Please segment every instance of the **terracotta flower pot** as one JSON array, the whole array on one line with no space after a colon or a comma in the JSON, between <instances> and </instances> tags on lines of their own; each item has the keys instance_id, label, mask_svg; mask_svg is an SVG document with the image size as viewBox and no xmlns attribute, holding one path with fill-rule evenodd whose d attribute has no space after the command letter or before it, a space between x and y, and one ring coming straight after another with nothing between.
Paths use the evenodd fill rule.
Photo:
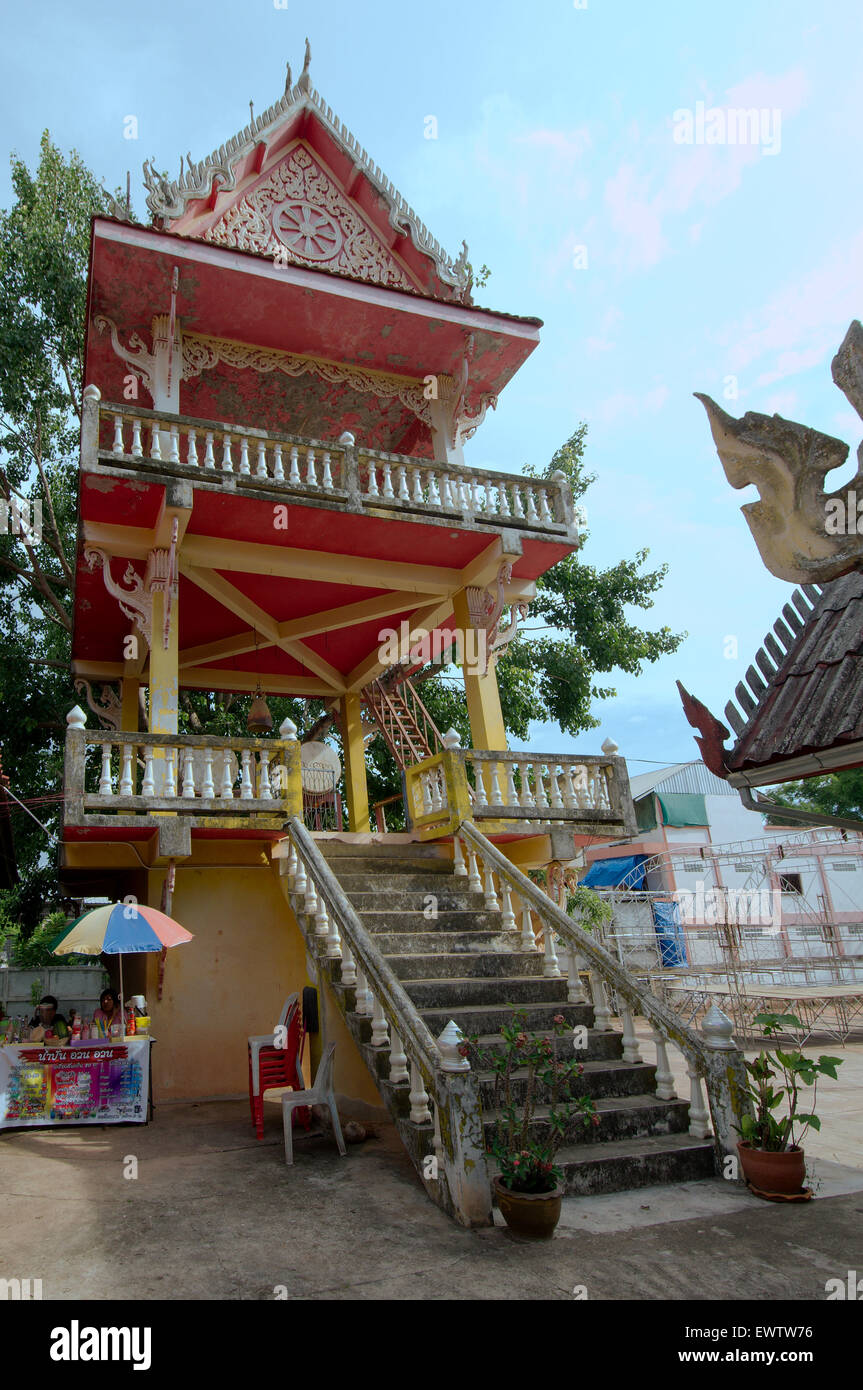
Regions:
<instances>
[{"instance_id":1,"label":"terracotta flower pot","mask_svg":"<svg viewBox=\"0 0 863 1390\"><path fill-rule=\"evenodd\" d=\"M542 1239L550 1239L559 1221L564 1188L560 1185L546 1193L527 1193L515 1192L505 1187L500 1177L496 1176L493 1184L498 1207L507 1225L517 1234Z\"/></svg>"},{"instance_id":2,"label":"terracotta flower pot","mask_svg":"<svg viewBox=\"0 0 863 1390\"><path fill-rule=\"evenodd\" d=\"M803 1190L805 1175L805 1155L803 1150L795 1146L784 1152L770 1152L752 1147L749 1141L738 1141L737 1147L744 1176L751 1185L764 1192L795 1194Z\"/></svg>"}]
</instances>

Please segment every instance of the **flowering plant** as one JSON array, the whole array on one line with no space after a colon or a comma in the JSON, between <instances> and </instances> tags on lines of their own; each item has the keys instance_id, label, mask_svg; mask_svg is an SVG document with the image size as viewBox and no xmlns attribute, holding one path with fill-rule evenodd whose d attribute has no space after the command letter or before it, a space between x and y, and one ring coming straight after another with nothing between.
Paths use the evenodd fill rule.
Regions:
<instances>
[{"instance_id":1,"label":"flowering plant","mask_svg":"<svg viewBox=\"0 0 863 1390\"><path fill-rule=\"evenodd\" d=\"M486 1147L497 1163L503 1185L513 1192L530 1193L551 1192L561 1183L563 1174L553 1161L565 1137L567 1122L579 1113L585 1126L600 1124L591 1097L573 1098L570 1094L571 1081L583 1074L583 1065L575 1060L564 1060L558 1054L552 1039L525 1030L526 1010L515 1011L511 1022L500 1029L504 1045L501 1049L479 1049L477 1036L467 1039L460 1049L464 1055L471 1055L478 1069L493 1072L495 1085L495 1107L499 1113L494 1136ZM537 1105L538 1083L546 1087L552 1099L546 1120L549 1132L541 1139L531 1138L530 1132ZM553 1021L554 1035L561 1038L571 1031L562 1014L556 1014ZM513 1095L524 1084L524 1099L518 1103Z\"/></svg>"}]
</instances>

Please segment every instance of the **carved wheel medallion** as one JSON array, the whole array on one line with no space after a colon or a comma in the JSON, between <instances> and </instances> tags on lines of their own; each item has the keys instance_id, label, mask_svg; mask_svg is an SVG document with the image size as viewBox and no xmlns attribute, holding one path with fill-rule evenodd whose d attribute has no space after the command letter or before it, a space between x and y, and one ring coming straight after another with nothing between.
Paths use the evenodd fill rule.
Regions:
<instances>
[{"instance_id":1,"label":"carved wheel medallion","mask_svg":"<svg viewBox=\"0 0 863 1390\"><path fill-rule=\"evenodd\" d=\"M307 260L328 261L338 254L343 244L343 234L335 221L326 213L306 202L291 201L280 204L273 210L272 219L273 230L281 242L294 254Z\"/></svg>"}]
</instances>

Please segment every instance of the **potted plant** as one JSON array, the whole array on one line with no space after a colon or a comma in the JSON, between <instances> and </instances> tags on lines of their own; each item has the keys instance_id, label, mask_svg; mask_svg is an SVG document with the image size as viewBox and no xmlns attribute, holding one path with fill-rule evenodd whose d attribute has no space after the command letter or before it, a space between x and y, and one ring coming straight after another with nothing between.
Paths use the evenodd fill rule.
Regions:
<instances>
[{"instance_id":1,"label":"potted plant","mask_svg":"<svg viewBox=\"0 0 863 1390\"><path fill-rule=\"evenodd\" d=\"M742 1171L751 1188L760 1193L790 1196L801 1194L804 1190L805 1160L802 1141L809 1128L820 1130L822 1124L814 1112L818 1079L822 1076L836 1077L836 1069L843 1060L824 1054L817 1059L806 1057L798 1050L784 1051L777 1047L771 1052L763 1050L753 1059L744 1061L749 1079L748 1091L754 1106L755 1116L744 1116L737 1130L741 1137L737 1145ZM765 1036L769 1038L790 1027L802 1028L799 1018L792 1014L765 1013L757 1015L754 1021L762 1026ZM801 1112L801 1087L812 1085L811 1109Z\"/></svg>"},{"instance_id":2,"label":"potted plant","mask_svg":"<svg viewBox=\"0 0 863 1390\"><path fill-rule=\"evenodd\" d=\"M504 1046L500 1049L479 1049L477 1037L468 1038L460 1050L471 1056L479 1069L493 1072L495 1085L495 1107L499 1113L493 1137L487 1147L499 1170L493 1181L497 1204L508 1226L520 1234L550 1239L559 1220L564 1189L562 1170L555 1166L554 1158L564 1140L567 1124L573 1115L580 1115L585 1126L600 1124L591 1097L571 1098L569 1083L584 1072L581 1062L559 1058L552 1039L525 1031L526 1010L516 1010L510 1023L499 1030ZM547 1134L541 1139L531 1137L531 1124L535 1115L539 1089L544 1086L550 1097ZM553 1021L554 1034L561 1038L572 1031L561 1014L556 1014ZM523 1101L514 1098L517 1089L523 1089Z\"/></svg>"}]
</instances>

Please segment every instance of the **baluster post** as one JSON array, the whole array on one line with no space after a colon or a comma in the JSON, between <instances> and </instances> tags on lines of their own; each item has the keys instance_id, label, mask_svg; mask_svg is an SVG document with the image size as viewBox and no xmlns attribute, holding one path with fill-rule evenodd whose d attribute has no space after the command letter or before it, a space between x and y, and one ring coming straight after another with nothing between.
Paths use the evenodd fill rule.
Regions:
<instances>
[{"instance_id":1,"label":"baluster post","mask_svg":"<svg viewBox=\"0 0 863 1390\"><path fill-rule=\"evenodd\" d=\"M389 1079L392 1084L400 1084L410 1080L410 1075L408 1069L408 1062L400 1035L394 1025L390 1031L391 1040L389 1066Z\"/></svg>"},{"instance_id":2,"label":"baluster post","mask_svg":"<svg viewBox=\"0 0 863 1390\"><path fill-rule=\"evenodd\" d=\"M676 1093L673 1073L671 1069L665 1039L657 1028L653 1026L652 1035L656 1048L657 1058L655 1076L657 1098L661 1100L672 1100L676 1098Z\"/></svg>"}]
</instances>

